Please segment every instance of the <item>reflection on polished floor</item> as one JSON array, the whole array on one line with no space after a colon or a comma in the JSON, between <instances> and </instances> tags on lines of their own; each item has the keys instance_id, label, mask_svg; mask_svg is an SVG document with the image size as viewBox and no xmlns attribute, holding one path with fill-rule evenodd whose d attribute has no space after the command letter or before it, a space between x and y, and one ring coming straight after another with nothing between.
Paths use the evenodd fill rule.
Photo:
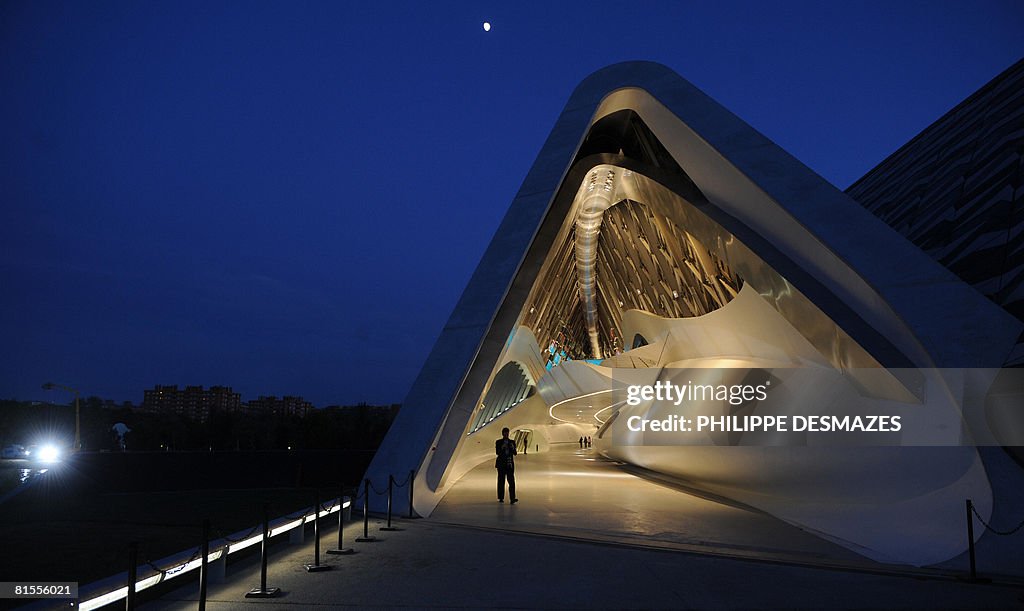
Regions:
<instances>
[{"instance_id":1,"label":"reflection on polished floor","mask_svg":"<svg viewBox=\"0 0 1024 611\"><path fill-rule=\"evenodd\" d=\"M549 452L516 457L517 494L520 504L497 503L495 470L490 460L475 468L454 485L431 515L431 520L454 524L654 547L817 564L874 567L881 565L755 509L634 475L623 465L604 459L591 449L581 449L575 444L563 444Z\"/></svg>"}]
</instances>

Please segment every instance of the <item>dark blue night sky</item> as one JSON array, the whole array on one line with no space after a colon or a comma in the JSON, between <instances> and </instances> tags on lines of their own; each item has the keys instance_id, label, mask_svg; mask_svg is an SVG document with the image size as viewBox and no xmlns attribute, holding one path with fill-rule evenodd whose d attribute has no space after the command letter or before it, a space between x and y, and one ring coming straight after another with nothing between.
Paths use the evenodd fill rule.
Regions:
<instances>
[{"instance_id":1,"label":"dark blue night sky","mask_svg":"<svg viewBox=\"0 0 1024 611\"><path fill-rule=\"evenodd\" d=\"M1024 54L1024 4L1008 2L602 2L570 3L64 2L7 0L0 8L0 398L67 400L39 389L48 380L80 388L84 394L140 403L143 390L156 384L231 385L247 399L267 394L304 396L318 405L401 401L571 91L588 73L613 62L643 58L666 64L842 189Z\"/></svg>"}]
</instances>

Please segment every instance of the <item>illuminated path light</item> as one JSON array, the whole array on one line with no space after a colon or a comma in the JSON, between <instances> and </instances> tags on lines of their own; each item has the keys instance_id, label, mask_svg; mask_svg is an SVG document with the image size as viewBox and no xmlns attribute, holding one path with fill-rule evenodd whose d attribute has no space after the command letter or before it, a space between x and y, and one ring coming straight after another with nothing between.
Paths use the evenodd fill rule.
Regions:
<instances>
[{"instance_id":1,"label":"illuminated path light","mask_svg":"<svg viewBox=\"0 0 1024 611\"><path fill-rule=\"evenodd\" d=\"M136 582L136 592L149 588L197 569L203 563L201 558L193 558L194 554L190 552L184 552L153 562L158 566L172 566L168 570L143 577ZM127 585L109 590L103 585L109 582L123 580L121 576L89 585L84 588L97 590L102 593L86 591L80 604L82 611L97 609L126 598L128 593ZM261 542L262 536L261 532L238 541L228 542L233 538L250 532L246 529L220 540L211 542L210 548L218 548L208 554L208 564ZM315 518L313 511L295 518L279 520L273 524L270 530L270 538L311 523ZM346 497L343 503L335 501L333 506L327 510L321 509L317 517L321 518L351 507L351 500Z\"/></svg>"}]
</instances>

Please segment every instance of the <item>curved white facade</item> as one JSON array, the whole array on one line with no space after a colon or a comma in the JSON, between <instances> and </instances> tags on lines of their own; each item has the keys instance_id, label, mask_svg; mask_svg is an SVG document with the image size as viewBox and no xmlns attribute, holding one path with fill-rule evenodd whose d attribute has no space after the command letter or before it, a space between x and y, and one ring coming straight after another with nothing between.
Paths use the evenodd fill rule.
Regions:
<instances>
[{"instance_id":1,"label":"curved white facade","mask_svg":"<svg viewBox=\"0 0 1024 611\"><path fill-rule=\"evenodd\" d=\"M972 498L984 517L991 509L991 490L977 450L962 443L963 409L985 391L936 367L998 367L1020 333L1020 324L953 276L851 200L681 78L655 63L628 63L596 72L578 87L531 170L431 354L367 475L375 480L416 468L416 510L427 516L451 484L493 453L494 432L504 426L527 432L540 448L590 433L605 456L669 475L763 510L876 559L917 564L937 563L963 551L963 498ZM613 401L616 377L657 380L660 374L710 369L766 373L781 381L770 395L791 413L901 414L908 424L900 436L836 442L824 436L712 435L695 443L678 444L648 433L641 436L605 435L600 423L657 408ZM497 373L514 361L536 391L515 394L515 407L480 418ZM746 414L763 408L749 403Z\"/></svg>"}]
</instances>

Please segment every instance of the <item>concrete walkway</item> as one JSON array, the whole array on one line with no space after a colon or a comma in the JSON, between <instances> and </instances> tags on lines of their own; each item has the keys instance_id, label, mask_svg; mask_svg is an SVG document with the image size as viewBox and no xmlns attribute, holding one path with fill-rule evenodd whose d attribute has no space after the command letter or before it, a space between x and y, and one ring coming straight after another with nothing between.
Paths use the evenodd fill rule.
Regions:
<instances>
[{"instance_id":1,"label":"concrete walkway","mask_svg":"<svg viewBox=\"0 0 1024 611\"><path fill-rule=\"evenodd\" d=\"M489 463L478 466L454 485L433 513L430 520L453 524L640 546L823 567L928 576L961 574L969 565L967 552L940 564L920 569L900 564L887 564L874 561L757 509L668 481L653 473L603 459L593 451L570 444L547 453L517 457L518 505L510 506L496 503L495 469ZM977 546L979 570L1009 581L1024 583L1024 531L1003 537L984 532ZM997 489L994 524L1012 524L1024 501L1024 476L1001 451L988 453L987 467L997 483L1008 490ZM974 525L981 532L980 522Z\"/></svg>"},{"instance_id":2,"label":"concrete walkway","mask_svg":"<svg viewBox=\"0 0 1024 611\"><path fill-rule=\"evenodd\" d=\"M211 586L206 609L215 610L381 608L442 609L492 608L503 609L590 609L683 608L706 609L796 608L907 609L1021 608L1024 604L1024 589L998 586L798 567L685 553L594 543L439 524L430 519L401 523L402 532L381 533L377 543L354 544L359 552L351 556L329 556L324 562L336 568L324 573L307 573L301 566L312 559L312 542L274 549L267 585L281 587L282 595L273 599L245 599L243 594L259 582L259 566L256 557L228 567L229 581ZM195 610L198 590L194 582L140 608L148 611ZM362 524L349 526L345 535L352 541Z\"/></svg>"},{"instance_id":3,"label":"concrete walkway","mask_svg":"<svg viewBox=\"0 0 1024 611\"><path fill-rule=\"evenodd\" d=\"M362 530L361 521L346 526L346 541L359 551L353 556L324 556L322 562L335 568L323 573L307 573L302 566L312 560L312 543L273 547L267 585L283 589L280 598L244 599L245 592L259 584L259 558L252 557L230 564L227 582L210 586L207 608L213 610L333 608L500 608L523 609L574 608L626 609L631 608L1024 608L1024 589L1020 586L968 584L940 572L877 564L758 511L638 477L584 449L568 448L546 454L519 457L517 465L520 504L496 503L494 468L485 463L456 484L428 520L397 520L402 532L378 532L382 520L371 520L371 530L380 540L373 543L353 543ZM195 609L198 589L194 581L141 608L154 611ZM334 541L334 531L325 524L324 550Z\"/></svg>"},{"instance_id":4,"label":"concrete walkway","mask_svg":"<svg viewBox=\"0 0 1024 611\"><path fill-rule=\"evenodd\" d=\"M489 462L475 468L455 484L432 514L431 521L600 541L609 541L653 547L832 565L852 565L875 568L879 565L847 549L824 540L754 508L641 476L621 465L601 458L591 449L580 449L574 444L545 453L517 457L516 466L518 505L496 503L496 471Z\"/></svg>"}]
</instances>

